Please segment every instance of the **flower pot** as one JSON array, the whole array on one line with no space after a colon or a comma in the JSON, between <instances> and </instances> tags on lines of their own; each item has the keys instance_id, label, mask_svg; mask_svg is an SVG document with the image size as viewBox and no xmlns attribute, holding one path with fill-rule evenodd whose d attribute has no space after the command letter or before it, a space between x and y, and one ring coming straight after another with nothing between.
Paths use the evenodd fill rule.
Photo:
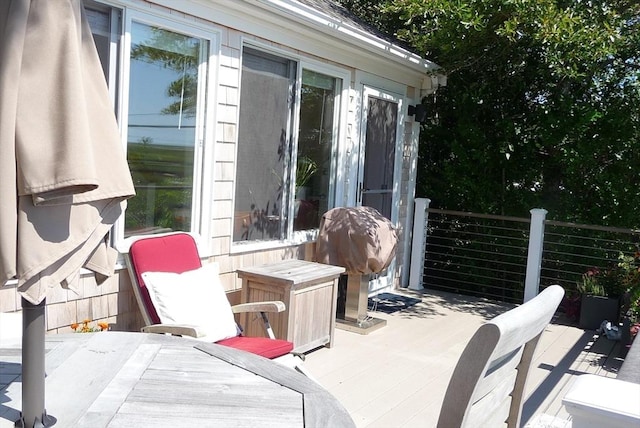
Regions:
<instances>
[{"instance_id":1,"label":"flower pot","mask_svg":"<svg viewBox=\"0 0 640 428\"><path fill-rule=\"evenodd\" d=\"M617 325L619 313L619 299L600 296L588 295L584 294L582 297L579 322L580 328L591 330L595 330L599 328L601 324L604 320L610 321L613 325Z\"/></svg>"},{"instance_id":2,"label":"flower pot","mask_svg":"<svg viewBox=\"0 0 640 428\"><path fill-rule=\"evenodd\" d=\"M581 299L581 295L577 295L573 296L565 296L562 301L560 305L568 319L572 321L578 321L580 313Z\"/></svg>"},{"instance_id":3,"label":"flower pot","mask_svg":"<svg viewBox=\"0 0 640 428\"><path fill-rule=\"evenodd\" d=\"M295 199L299 201L308 199L307 198L308 188L307 186L299 186L301 187L296 187L295 192Z\"/></svg>"}]
</instances>

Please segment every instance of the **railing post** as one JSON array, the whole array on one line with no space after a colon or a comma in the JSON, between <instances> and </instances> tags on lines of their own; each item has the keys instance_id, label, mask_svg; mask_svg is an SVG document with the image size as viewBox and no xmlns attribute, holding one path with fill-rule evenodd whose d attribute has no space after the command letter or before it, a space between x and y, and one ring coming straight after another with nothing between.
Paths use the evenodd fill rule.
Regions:
<instances>
[{"instance_id":1,"label":"railing post","mask_svg":"<svg viewBox=\"0 0 640 428\"><path fill-rule=\"evenodd\" d=\"M526 274L524 292L524 303L536 296L539 292L540 277L541 271L544 237L544 223L547 212L545 209L530 209L531 217Z\"/></svg>"},{"instance_id":2,"label":"railing post","mask_svg":"<svg viewBox=\"0 0 640 428\"><path fill-rule=\"evenodd\" d=\"M423 290L422 280L424 265L426 235L428 216L427 211L431 200L427 198L416 198L415 203L414 222L412 234L412 239L409 284L408 288L415 291Z\"/></svg>"}]
</instances>

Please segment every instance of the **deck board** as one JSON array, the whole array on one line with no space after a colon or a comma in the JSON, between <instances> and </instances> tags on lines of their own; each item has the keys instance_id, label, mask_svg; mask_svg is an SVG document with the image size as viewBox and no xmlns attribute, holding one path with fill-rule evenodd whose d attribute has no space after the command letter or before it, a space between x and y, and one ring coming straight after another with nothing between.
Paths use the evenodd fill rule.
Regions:
<instances>
[{"instance_id":1,"label":"deck board","mask_svg":"<svg viewBox=\"0 0 640 428\"><path fill-rule=\"evenodd\" d=\"M421 293L404 290L395 293L420 298L421 302L404 310L390 314L370 311L369 315L387 320L386 326L365 336L344 330L337 330L334 347L330 349L321 348L309 353L305 365L322 385L344 405L359 428L401 428L435 426L444 395L453 369L467 342L482 323L513 306L447 293L427 291ZM562 317L556 317L543 336L536 352L526 388L526 400L523 412L523 423L536 419L549 421L548 426L563 428L570 417L560 402L577 375L591 373L614 377L621 363L615 342L599 336L593 331L584 331Z\"/></svg>"}]
</instances>

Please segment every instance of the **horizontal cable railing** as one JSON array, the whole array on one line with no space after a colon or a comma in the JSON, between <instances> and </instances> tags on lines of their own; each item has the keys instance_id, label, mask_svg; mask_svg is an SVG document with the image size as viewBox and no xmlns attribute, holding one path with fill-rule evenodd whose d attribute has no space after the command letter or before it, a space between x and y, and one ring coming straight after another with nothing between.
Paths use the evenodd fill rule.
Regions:
<instances>
[{"instance_id":1,"label":"horizontal cable railing","mask_svg":"<svg viewBox=\"0 0 640 428\"><path fill-rule=\"evenodd\" d=\"M569 291L575 291L577 285L582 279L582 275L590 269L606 269L619 262L620 254L631 255L637 251L640 240L640 231L636 230L550 221L545 221L545 232L543 258L540 277L542 286L557 283Z\"/></svg>"},{"instance_id":2,"label":"horizontal cable railing","mask_svg":"<svg viewBox=\"0 0 640 428\"><path fill-rule=\"evenodd\" d=\"M424 267L422 278L422 287L464 294L480 296L508 302L522 302L526 269L529 224L530 220L526 218L507 217L434 209L429 209L427 226Z\"/></svg>"},{"instance_id":3,"label":"horizontal cable railing","mask_svg":"<svg viewBox=\"0 0 640 428\"><path fill-rule=\"evenodd\" d=\"M531 219L453 211L430 208L426 210L426 225L419 287L477 296L519 304L523 301L527 271L527 255L530 243L529 230ZM630 255L639 250L640 230L636 230L545 220L544 225L544 239L533 248L542 248L542 258L540 263L539 282L541 289L554 283L563 286L568 293L574 292L584 273L593 268L605 269L618 262L620 254ZM416 230L420 231L421 225L416 225Z\"/></svg>"}]
</instances>

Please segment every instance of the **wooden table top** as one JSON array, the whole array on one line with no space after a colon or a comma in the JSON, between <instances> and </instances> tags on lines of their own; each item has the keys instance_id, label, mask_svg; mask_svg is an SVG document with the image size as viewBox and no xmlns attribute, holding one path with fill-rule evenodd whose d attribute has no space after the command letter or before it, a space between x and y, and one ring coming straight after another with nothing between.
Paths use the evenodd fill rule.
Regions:
<instances>
[{"instance_id":1,"label":"wooden table top","mask_svg":"<svg viewBox=\"0 0 640 428\"><path fill-rule=\"evenodd\" d=\"M116 332L100 332L87 334L50 335L46 337L46 384L45 406L48 414L57 419L56 427L216 427L353 427L354 423L342 405L322 387L294 370L269 360L230 348L189 339L152 334ZM0 348L0 428L12 427L21 410L20 348Z\"/></svg>"},{"instance_id":2,"label":"wooden table top","mask_svg":"<svg viewBox=\"0 0 640 428\"><path fill-rule=\"evenodd\" d=\"M294 259L261 265L242 268L237 269L238 278L249 279L265 280L272 284L291 285L301 285L310 282L316 282L320 279L329 278L335 278L345 272L345 268L342 267Z\"/></svg>"}]
</instances>

